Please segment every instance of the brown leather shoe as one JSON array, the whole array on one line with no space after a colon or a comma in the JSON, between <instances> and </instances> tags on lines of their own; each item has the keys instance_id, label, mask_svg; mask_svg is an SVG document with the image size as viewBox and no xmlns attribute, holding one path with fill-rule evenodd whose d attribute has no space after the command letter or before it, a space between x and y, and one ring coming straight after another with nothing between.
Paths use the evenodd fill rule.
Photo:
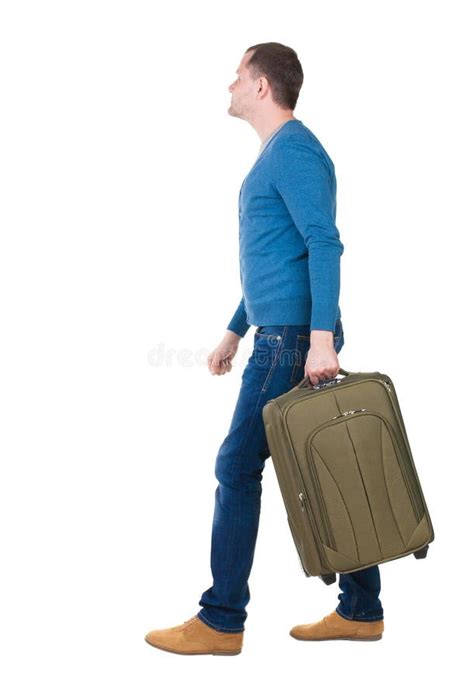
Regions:
<instances>
[{"instance_id":1,"label":"brown leather shoe","mask_svg":"<svg viewBox=\"0 0 474 698\"><path fill-rule=\"evenodd\" d=\"M383 620L365 622L345 619L334 611L318 622L294 626L290 631L290 635L296 639L301 640L361 640L368 641L381 639L384 628L384 624Z\"/></svg>"},{"instance_id":2,"label":"brown leather shoe","mask_svg":"<svg viewBox=\"0 0 474 698\"><path fill-rule=\"evenodd\" d=\"M144 639L156 648L175 653L184 654L194 654L233 655L239 654L242 648L244 631L231 633L218 631L210 627L195 615L180 625L165 629L149 631Z\"/></svg>"}]
</instances>

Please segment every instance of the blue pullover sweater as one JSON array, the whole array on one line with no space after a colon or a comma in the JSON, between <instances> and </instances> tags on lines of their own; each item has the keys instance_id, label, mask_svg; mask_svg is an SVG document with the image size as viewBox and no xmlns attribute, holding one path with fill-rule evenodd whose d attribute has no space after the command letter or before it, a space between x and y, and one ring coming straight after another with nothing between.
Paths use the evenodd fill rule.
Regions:
<instances>
[{"instance_id":1,"label":"blue pullover sweater","mask_svg":"<svg viewBox=\"0 0 474 698\"><path fill-rule=\"evenodd\" d=\"M243 181L239 195L239 251L242 298L227 328L243 337L251 325L293 325L308 324L311 330L317 329L334 331L337 318L341 317L339 303L340 281L340 258L344 249L336 224L336 182L334 165L319 140L299 119L291 119L276 129L263 144L258 158Z\"/></svg>"}]
</instances>

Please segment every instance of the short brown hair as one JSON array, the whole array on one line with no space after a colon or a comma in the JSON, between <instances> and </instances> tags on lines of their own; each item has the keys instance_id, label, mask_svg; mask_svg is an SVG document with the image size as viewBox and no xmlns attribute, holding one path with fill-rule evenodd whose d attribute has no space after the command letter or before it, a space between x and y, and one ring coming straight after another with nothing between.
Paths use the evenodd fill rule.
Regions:
<instances>
[{"instance_id":1,"label":"short brown hair","mask_svg":"<svg viewBox=\"0 0 474 698\"><path fill-rule=\"evenodd\" d=\"M254 79L262 75L266 77L270 85L274 102L283 108L290 109L295 108L303 81L303 72L301 64L296 53L292 48L276 42L268 42L254 45L248 48L245 53L253 50L254 52L247 65Z\"/></svg>"}]
</instances>

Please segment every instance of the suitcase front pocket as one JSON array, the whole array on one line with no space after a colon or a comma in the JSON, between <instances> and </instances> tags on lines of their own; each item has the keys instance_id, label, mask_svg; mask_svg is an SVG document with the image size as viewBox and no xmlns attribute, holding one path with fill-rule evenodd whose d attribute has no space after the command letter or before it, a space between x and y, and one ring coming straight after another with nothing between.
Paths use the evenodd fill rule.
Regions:
<instances>
[{"instance_id":1,"label":"suitcase front pocket","mask_svg":"<svg viewBox=\"0 0 474 698\"><path fill-rule=\"evenodd\" d=\"M407 553L416 530L423 516L423 507L410 475L410 466L406 462L406 449L401 447L391 423L382 415L363 408L338 415L311 432L306 443L308 464L312 490L308 495L317 508L313 513L328 566L335 571L342 572L359 568Z\"/></svg>"}]
</instances>

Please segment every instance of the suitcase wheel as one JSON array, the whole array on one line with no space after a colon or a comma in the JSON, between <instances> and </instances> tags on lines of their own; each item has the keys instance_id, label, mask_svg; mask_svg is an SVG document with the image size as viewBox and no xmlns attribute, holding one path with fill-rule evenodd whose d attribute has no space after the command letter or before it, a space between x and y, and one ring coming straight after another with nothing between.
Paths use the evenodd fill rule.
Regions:
<instances>
[{"instance_id":1,"label":"suitcase wheel","mask_svg":"<svg viewBox=\"0 0 474 698\"><path fill-rule=\"evenodd\" d=\"M325 574L321 575L321 578L326 585L329 585L336 582L336 574L334 573L328 573L330 574Z\"/></svg>"},{"instance_id":2,"label":"suitcase wheel","mask_svg":"<svg viewBox=\"0 0 474 698\"><path fill-rule=\"evenodd\" d=\"M425 547L413 553L416 559L421 559L426 557L428 551L429 545L426 545Z\"/></svg>"}]
</instances>

